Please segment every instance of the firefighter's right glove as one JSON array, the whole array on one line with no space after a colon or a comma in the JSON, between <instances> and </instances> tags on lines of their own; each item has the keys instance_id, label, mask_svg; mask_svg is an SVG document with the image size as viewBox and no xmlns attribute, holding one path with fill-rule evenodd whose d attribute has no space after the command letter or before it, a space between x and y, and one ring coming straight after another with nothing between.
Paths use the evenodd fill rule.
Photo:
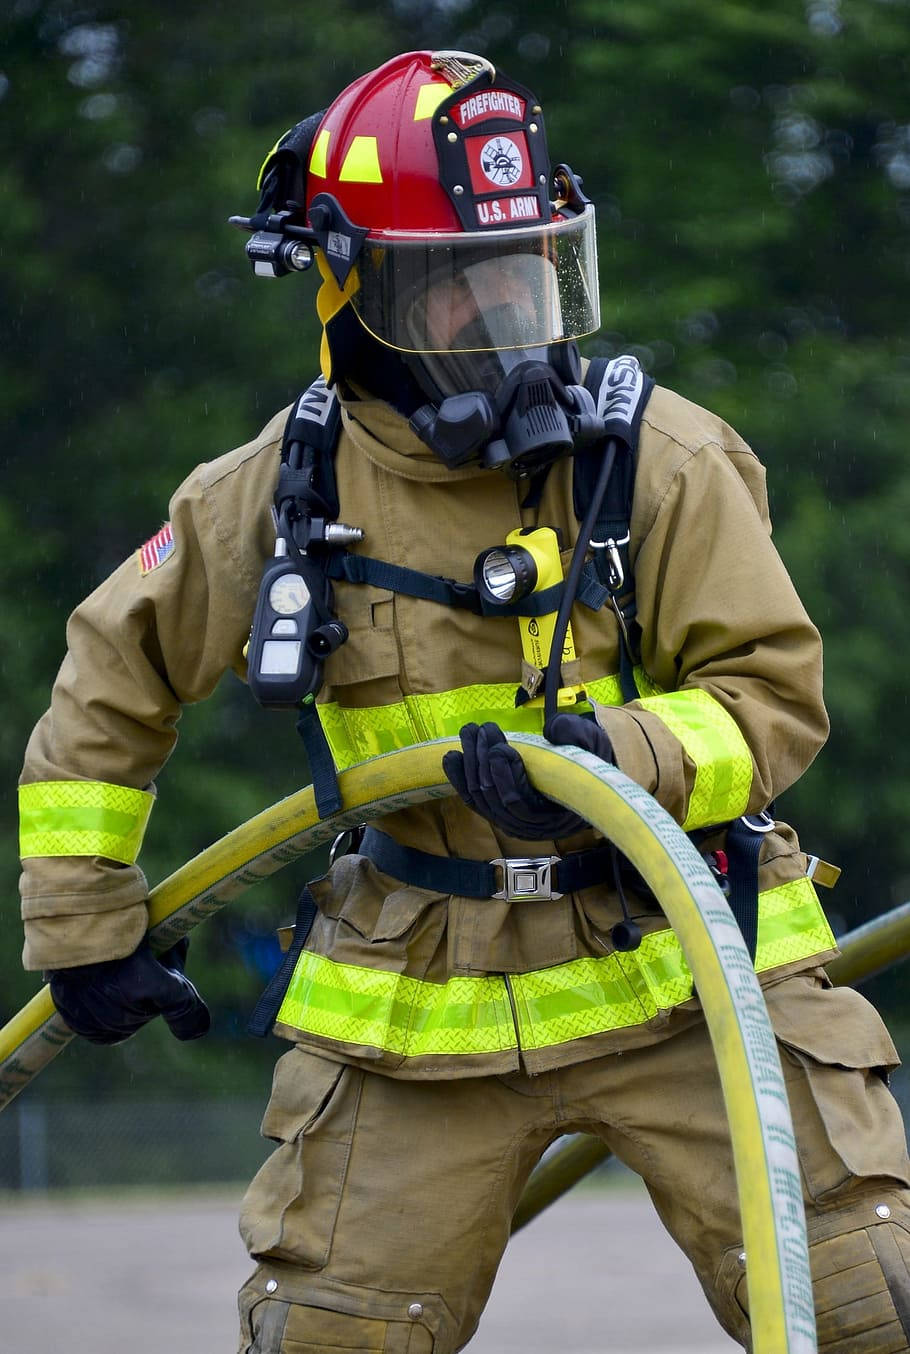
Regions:
<instances>
[{"instance_id":1,"label":"firefighter's right glove","mask_svg":"<svg viewBox=\"0 0 910 1354\"><path fill-rule=\"evenodd\" d=\"M510 836L531 840L547 840L571 836L588 826L587 821L540 793L530 783L518 751L508 743L504 733L495 723L471 724L461 727L460 736L463 752L448 752L443 759L443 770L465 804Z\"/></svg>"},{"instance_id":2,"label":"firefighter's right glove","mask_svg":"<svg viewBox=\"0 0 910 1354\"><path fill-rule=\"evenodd\" d=\"M182 1041L203 1036L210 1028L210 1014L206 1004L183 971L189 940L185 937L168 951L156 957L145 939L132 955L118 959L51 971L47 975L55 1007L72 1030L95 1044L112 1045L126 1040L157 1015L163 1016L173 1034Z\"/></svg>"}]
</instances>

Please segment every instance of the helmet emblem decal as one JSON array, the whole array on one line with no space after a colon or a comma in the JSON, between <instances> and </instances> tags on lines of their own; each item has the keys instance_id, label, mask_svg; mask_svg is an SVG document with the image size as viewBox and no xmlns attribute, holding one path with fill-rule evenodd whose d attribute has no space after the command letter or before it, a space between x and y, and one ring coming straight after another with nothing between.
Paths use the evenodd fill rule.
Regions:
<instances>
[{"instance_id":1,"label":"helmet emblem decal","mask_svg":"<svg viewBox=\"0 0 910 1354\"><path fill-rule=\"evenodd\" d=\"M521 150L514 140L506 136L498 136L488 139L481 149L479 159L481 170L488 180L498 187L513 187L521 177L524 167Z\"/></svg>"},{"instance_id":2,"label":"helmet emblem decal","mask_svg":"<svg viewBox=\"0 0 910 1354\"><path fill-rule=\"evenodd\" d=\"M433 121L433 135L438 158L440 183L450 199L464 231L530 224L550 219L549 185L550 173L541 109L528 90L498 73L482 70L471 82L455 90L438 105Z\"/></svg>"}]
</instances>

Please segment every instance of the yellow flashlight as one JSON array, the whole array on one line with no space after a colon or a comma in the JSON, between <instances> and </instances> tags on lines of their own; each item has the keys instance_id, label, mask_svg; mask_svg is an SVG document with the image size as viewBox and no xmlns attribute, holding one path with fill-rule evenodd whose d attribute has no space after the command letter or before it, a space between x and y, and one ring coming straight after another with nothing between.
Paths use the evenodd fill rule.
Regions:
<instances>
[{"instance_id":1,"label":"yellow flashlight","mask_svg":"<svg viewBox=\"0 0 910 1354\"><path fill-rule=\"evenodd\" d=\"M564 580L557 533L550 527L518 528L509 534L503 547L494 547L481 553L475 562L474 577L478 590L489 602L502 604L517 601L534 592L542 591ZM555 610L542 616L518 617L523 655L527 667L539 673L537 680L532 679L530 704L543 704L543 694L537 696L549 658L557 616ZM556 703L561 706L573 706L584 693L581 686L560 687ZM564 664L577 659L570 624L567 628L560 661Z\"/></svg>"}]
</instances>

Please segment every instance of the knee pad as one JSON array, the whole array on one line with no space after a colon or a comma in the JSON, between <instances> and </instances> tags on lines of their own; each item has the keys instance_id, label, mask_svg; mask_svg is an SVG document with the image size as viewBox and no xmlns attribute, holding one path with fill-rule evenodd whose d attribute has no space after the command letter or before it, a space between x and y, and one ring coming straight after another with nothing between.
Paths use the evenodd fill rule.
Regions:
<instances>
[{"instance_id":1,"label":"knee pad","mask_svg":"<svg viewBox=\"0 0 910 1354\"><path fill-rule=\"evenodd\" d=\"M889 1188L869 1193L833 1213L818 1215L808 1221L810 1250L819 1350L829 1354L898 1354L910 1348L910 1191Z\"/></svg>"},{"instance_id":2,"label":"knee pad","mask_svg":"<svg viewBox=\"0 0 910 1354\"><path fill-rule=\"evenodd\" d=\"M413 1295L375 1292L364 1289L345 1291L346 1285L325 1285L299 1271L287 1273L270 1267L260 1267L240 1292L241 1339L238 1354L370 1354L448 1354L455 1347L443 1328L448 1324L433 1295Z\"/></svg>"},{"instance_id":3,"label":"knee pad","mask_svg":"<svg viewBox=\"0 0 910 1354\"><path fill-rule=\"evenodd\" d=\"M910 1191L897 1189L889 1182L881 1191L868 1191L837 1208L809 1216L807 1225L819 1354L907 1354L910 1349ZM713 1290L707 1294L723 1327L744 1346L749 1347L747 1256L735 1247L725 1254Z\"/></svg>"}]
</instances>

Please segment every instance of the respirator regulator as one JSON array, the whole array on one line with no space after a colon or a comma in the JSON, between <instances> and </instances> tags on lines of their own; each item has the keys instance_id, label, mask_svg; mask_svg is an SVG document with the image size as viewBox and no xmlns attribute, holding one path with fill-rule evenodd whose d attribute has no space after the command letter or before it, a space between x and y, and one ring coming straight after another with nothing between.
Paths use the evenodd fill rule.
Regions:
<instances>
[{"instance_id":1,"label":"respirator regulator","mask_svg":"<svg viewBox=\"0 0 910 1354\"><path fill-rule=\"evenodd\" d=\"M410 419L411 428L451 470L476 461L487 469L499 469L515 477L531 475L555 460L603 436L604 424L597 414L593 397L580 383L581 372L577 346L573 342L551 345L544 360L525 351L493 392L475 389L442 397L438 404L426 403Z\"/></svg>"}]
</instances>

